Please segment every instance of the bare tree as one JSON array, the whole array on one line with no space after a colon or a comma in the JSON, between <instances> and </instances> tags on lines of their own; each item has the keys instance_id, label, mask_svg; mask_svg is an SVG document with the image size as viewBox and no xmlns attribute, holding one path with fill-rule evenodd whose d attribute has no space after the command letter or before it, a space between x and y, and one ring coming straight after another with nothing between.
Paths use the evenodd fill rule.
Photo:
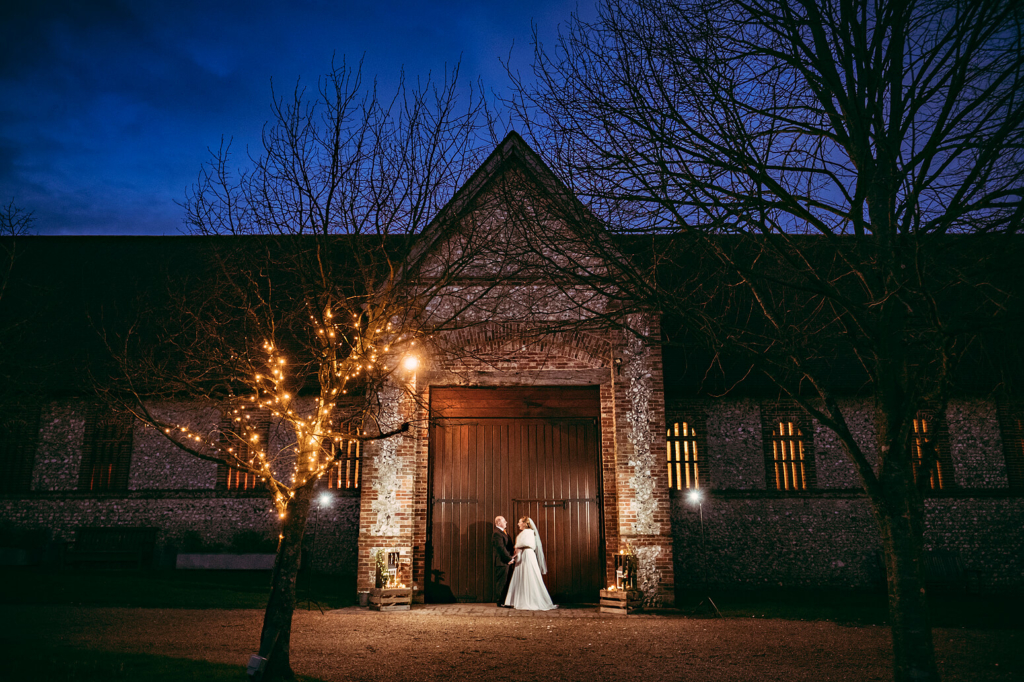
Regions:
<instances>
[{"instance_id":1,"label":"bare tree","mask_svg":"<svg viewBox=\"0 0 1024 682\"><path fill-rule=\"evenodd\" d=\"M478 164L485 134L482 102L473 95L461 102L458 68L437 81L430 78L414 87L404 82L390 100L363 84L358 69L332 68L312 94L299 86L291 97L274 97L272 121L265 127L261 153L250 156L249 170L233 173L228 144L215 153L186 200L187 224L198 239L194 259L175 270L166 292L138 303L130 328L106 336L120 368L117 379L102 386L104 394L162 433L179 448L199 458L214 461L268 488L280 519L280 540L258 654L267 660L263 679L292 678L288 649L301 547L314 487L343 453L340 442L391 438L409 429L380 398L403 388L403 363L432 335L459 328L461 311L486 294L486 288L445 296L445 306L437 305L438 293L449 290L474 257L470 248L436 249L427 260L414 239L431 224ZM268 420L289 433L287 446L272 448L265 435ZM227 415L227 426L201 422L203 405ZM466 224L455 243L472 243L472 224ZM190 406L192 416L167 407L168 403Z\"/></svg>"},{"instance_id":2,"label":"bare tree","mask_svg":"<svg viewBox=\"0 0 1024 682\"><path fill-rule=\"evenodd\" d=\"M34 219L33 213L18 207L12 198L6 206L0 207L0 236L9 237L17 237L27 235L31 233L31 226Z\"/></svg>"},{"instance_id":3,"label":"bare tree","mask_svg":"<svg viewBox=\"0 0 1024 682\"><path fill-rule=\"evenodd\" d=\"M1024 46L1022 6L1010 0L677 0L604 0L593 24L574 18L553 52L536 43L534 82L517 81L512 100L530 137L588 209L564 216L584 227L598 225L634 239L620 239L616 250L595 237L595 245L619 264L608 273L588 273L595 286L613 284L642 305L682 319L689 341L758 369L838 438L853 463L872 505L885 552L896 680L937 680L923 578L924 486L935 462L911 456L914 416L927 404L942 410L955 384L958 365L982 338L1021 320L1014 285L1020 254L1017 237L1024 215ZM879 414L879 461L865 453L839 403L834 368L848 359L854 364Z\"/></svg>"},{"instance_id":4,"label":"bare tree","mask_svg":"<svg viewBox=\"0 0 1024 682\"><path fill-rule=\"evenodd\" d=\"M19 256L18 247L20 238L32 233L31 227L34 219L33 214L17 206L12 198L6 206L0 207L0 283L0 304L4 303L14 268ZM27 322L24 310L13 311L4 309L3 320L0 324L0 354L7 357L16 338L23 334ZM0 393L0 399L7 399L7 393L15 393L14 387L18 382L14 381L8 368L4 366L0 373L4 380L5 388Z\"/></svg>"},{"instance_id":5,"label":"bare tree","mask_svg":"<svg viewBox=\"0 0 1024 682\"><path fill-rule=\"evenodd\" d=\"M16 257L16 244L15 239L30 234L33 220L33 212L28 212L15 205L13 198L6 206L0 208L0 238L4 238L2 242L3 254L3 259L0 263L0 299L6 290Z\"/></svg>"}]
</instances>

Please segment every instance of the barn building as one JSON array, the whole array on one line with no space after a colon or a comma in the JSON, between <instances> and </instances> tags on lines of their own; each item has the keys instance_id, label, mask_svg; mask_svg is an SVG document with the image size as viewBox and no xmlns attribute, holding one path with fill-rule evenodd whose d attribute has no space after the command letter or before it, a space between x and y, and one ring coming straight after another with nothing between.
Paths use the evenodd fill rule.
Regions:
<instances>
[{"instance_id":1,"label":"barn building","mask_svg":"<svg viewBox=\"0 0 1024 682\"><path fill-rule=\"evenodd\" d=\"M611 324L564 325L566 306L548 292L511 283L493 294L498 302L457 333L458 354L424 349L420 367L402 379L405 390L381 398L393 420L413 425L401 437L350 448L321 486L303 548L306 569L337 575L348 590L371 588L377 549L399 554L403 581L414 584L419 600L492 602L490 538L494 516L535 518L551 565L547 583L557 603L595 601L599 589L614 582L618 555L636 556L639 582L670 605L678 586L880 589L885 580L879 540L869 503L835 437L756 380L722 392L702 380L685 348L650 343ZM0 416L0 556L4 563L80 563L127 560L158 568L181 566L183 557L271 552L277 519L267 492L252 478L179 452L156 431L111 412L84 390L90 358L101 352L95 319L123 312L124 294L164 267L183 267L203 249L203 238L30 237L18 239L10 286L0 303L8 320L26 319L25 330L7 331L6 406ZM935 447L940 460L926 500L930 579L968 589L995 590L1024 588L1024 405L987 390L955 397L943 412L921 410L916 438ZM461 216L488 215L476 237L503 246L524 237L503 221L504 180L512 176L517 192L549 192L558 182L521 137L508 136L451 203ZM872 400L852 390L843 400L867 452L874 452L875 428ZM423 234L422 259L443 248L451 234L437 227ZM657 339L663 321L652 315L632 322ZM227 416L209 410L196 418L213 429ZM286 437L267 420L268 441Z\"/></svg>"}]
</instances>

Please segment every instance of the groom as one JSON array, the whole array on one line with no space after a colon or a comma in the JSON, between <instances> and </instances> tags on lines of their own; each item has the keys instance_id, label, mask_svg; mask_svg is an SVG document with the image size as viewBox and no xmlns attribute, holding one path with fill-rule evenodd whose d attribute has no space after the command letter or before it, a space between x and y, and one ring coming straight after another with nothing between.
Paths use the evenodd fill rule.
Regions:
<instances>
[{"instance_id":1,"label":"groom","mask_svg":"<svg viewBox=\"0 0 1024 682\"><path fill-rule=\"evenodd\" d=\"M495 589L497 596L497 605L505 608L505 601L514 568L513 563L514 542L506 531L507 523L504 517L498 516L494 519L495 530L492 537L492 552L494 560L494 571Z\"/></svg>"}]
</instances>

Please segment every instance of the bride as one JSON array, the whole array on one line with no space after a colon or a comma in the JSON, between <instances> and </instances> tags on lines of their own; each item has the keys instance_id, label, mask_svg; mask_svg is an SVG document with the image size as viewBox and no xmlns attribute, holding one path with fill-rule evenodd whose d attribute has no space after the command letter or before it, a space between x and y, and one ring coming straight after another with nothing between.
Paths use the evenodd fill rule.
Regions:
<instances>
[{"instance_id":1,"label":"bride","mask_svg":"<svg viewBox=\"0 0 1024 682\"><path fill-rule=\"evenodd\" d=\"M542 573L547 574L547 569L542 544L533 521L528 517L523 517L517 522L520 530L515 543L515 565L506 599L505 605L522 610L551 610L557 608L552 602L542 579Z\"/></svg>"}]
</instances>

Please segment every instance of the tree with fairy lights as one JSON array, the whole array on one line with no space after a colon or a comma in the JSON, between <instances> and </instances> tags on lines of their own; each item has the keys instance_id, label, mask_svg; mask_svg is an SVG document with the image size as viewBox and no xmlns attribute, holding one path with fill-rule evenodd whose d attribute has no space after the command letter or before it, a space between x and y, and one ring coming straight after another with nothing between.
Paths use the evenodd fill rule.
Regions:
<instances>
[{"instance_id":1,"label":"tree with fairy lights","mask_svg":"<svg viewBox=\"0 0 1024 682\"><path fill-rule=\"evenodd\" d=\"M412 86L403 81L394 97L385 100L361 82L360 69L332 68L312 94L300 86L291 97L274 97L272 121L264 129L260 154L250 155L248 170L233 171L229 144L214 152L185 201L188 228L197 236L195 257L168 274L166 291L139 302L128 328L105 336L119 368L116 379L102 382L100 390L187 453L224 466L235 480L251 481L269 490L280 525L280 540L258 653L265 661L262 679L291 678L289 647L301 546L315 485L343 455L345 443L397 437L410 425L390 422L381 398L401 390L425 338L460 327L463 310L487 298L487 286L454 287L473 258L473 220L461 220L455 247L432 252L427 266L415 238L446 212L441 211L479 163L487 138L484 107L473 91L464 99L457 70ZM210 414L228 416L216 424Z\"/></svg>"}]
</instances>

